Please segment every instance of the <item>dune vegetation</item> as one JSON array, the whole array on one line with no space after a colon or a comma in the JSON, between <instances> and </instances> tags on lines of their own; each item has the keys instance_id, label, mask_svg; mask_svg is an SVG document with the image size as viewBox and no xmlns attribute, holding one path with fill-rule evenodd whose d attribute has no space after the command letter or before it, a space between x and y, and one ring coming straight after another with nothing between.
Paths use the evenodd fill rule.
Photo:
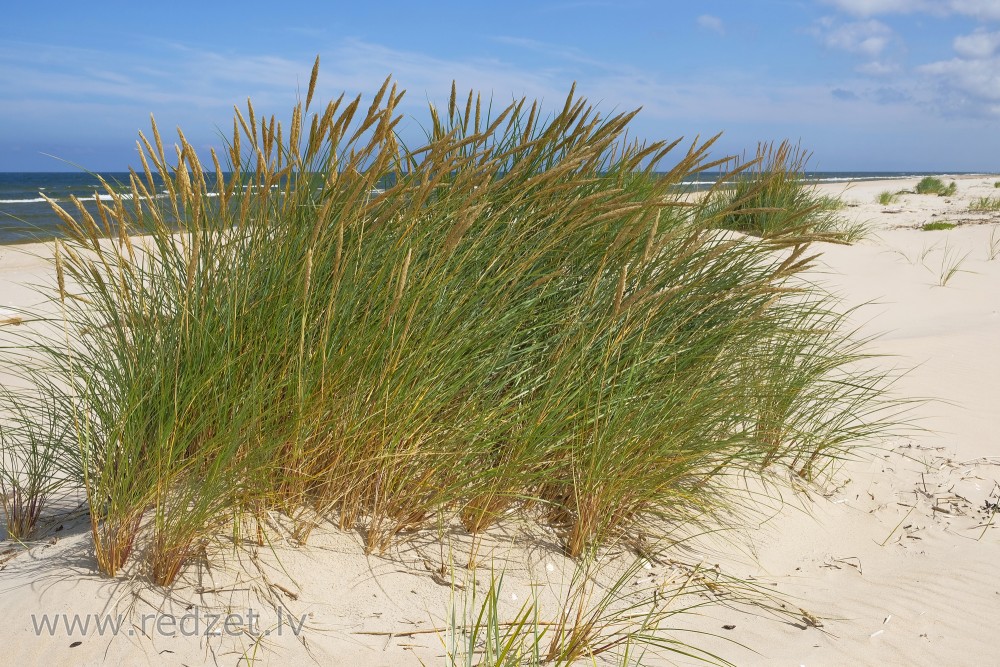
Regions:
<instances>
[{"instance_id":1,"label":"dune vegetation","mask_svg":"<svg viewBox=\"0 0 1000 667\"><path fill-rule=\"evenodd\" d=\"M973 212L989 212L1000 211L1000 197L980 197L973 200L968 209Z\"/></svg>"},{"instance_id":2,"label":"dune vegetation","mask_svg":"<svg viewBox=\"0 0 1000 667\"><path fill-rule=\"evenodd\" d=\"M957 224L943 220L941 221L937 221L925 223L919 228L923 231L936 231L947 230L955 228Z\"/></svg>"},{"instance_id":3,"label":"dune vegetation","mask_svg":"<svg viewBox=\"0 0 1000 667\"><path fill-rule=\"evenodd\" d=\"M838 198L818 195L806 179L807 166L811 154L792 142L785 141L778 143L759 143L753 158L734 159L725 164L727 172L707 198L708 215L719 227L766 238L780 237L786 240L793 239L799 243L822 241L837 243L852 243L864 237L866 231L863 224L848 223L838 214L845 204Z\"/></svg>"},{"instance_id":4,"label":"dune vegetation","mask_svg":"<svg viewBox=\"0 0 1000 667\"><path fill-rule=\"evenodd\" d=\"M893 204L897 202L900 195L900 193L895 193L891 191L886 190L879 193L877 197L877 202L882 205L885 206Z\"/></svg>"},{"instance_id":5,"label":"dune vegetation","mask_svg":"<svg viewBox=\"0 0 1000 667\"><path fill-rule=\"evenodd\" d=\"M952 196L957 190L957 184L953 181L947 185L938 177L928 176L921 179L915 188L916 194L935 194L941 196Z\"/></svg>"},{"instance_id":6,"label":"dune vegetation","mask_svg":"<svg viewBox=\"0 0 1000 667\"><path fill-rule=\"evenodd\" d=\"M402 93L387 81L369 106L343 97L314 110L315 71L307 94L286 123L237 110L227 155L212 155L212 176L182 134L168 147L155 127L138 142L142 165L125 185L107 183L96 217L81 203L67 210L52 202L67 229L54 254L57 285L46 294L59 313L44 327L22 327L25 348L3 353L33 390L5 392L4 403L45 434L5 429L4 509L8 532L27 535L51 487L23 489L30 478L83 486L88 503L97 567L112 577L135 558L154 584L167 585L219 535L264 541L272 511L288 517L300 542L322 522L361 532L367 551L380 552L415 530L444 522L477 535L510 516L553 528L572 557L664 527L730 521L753 505L738 488L750 477L815 476L886 428L885 374L865 371L867 357L825 295L800 276L816 256L815 240L845 240L800 180L801 154L782 143L741 164L703 200L682 195L684 176L731 163L709 157L713 142L636 144L625 140L633 112L604 116L571 92L562 108L548 117L524 99L498 111L471 93L430 112L426 143L407 148L396 135ZM32 470L13 470L11 462L41 436L61 444Z\"/></svg>"}]
</instances>

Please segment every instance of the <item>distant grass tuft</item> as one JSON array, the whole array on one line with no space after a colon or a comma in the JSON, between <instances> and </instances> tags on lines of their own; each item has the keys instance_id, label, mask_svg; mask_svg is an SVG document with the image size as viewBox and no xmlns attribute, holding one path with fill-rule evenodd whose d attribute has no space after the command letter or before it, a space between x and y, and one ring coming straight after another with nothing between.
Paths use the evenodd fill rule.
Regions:
<instances>
[{"instance_id":1,"label":"distant grass tuft","mask_svg":"<svg viewBox=\"0 0 1000 667\"><path fill-rule=\"evenodd\" d=\"M882 191L877 197L877 202L883 206L888 205L895 203L898 199L898 193L893 193L890 191Z\"/></svg>"},{"instance_id":2,"label":"distant grass tuft","mask_svg":"<svg viewBox=\"0 0 1000 667\"><path fill-rule=\"evenodd\" d=\"M969 207L969 210L975 212L989 212L1000 211L1000 197L980 197L972 202Z\"/></svg>"},{"instance_id":3,"label":"distant grass tuft","mask_svg":"<svg viewBox=\"0 0 1000 667\"><path fill-rule=\"evenodd\" d=\"M956 227L956 224L945 221L939 221L935 222L929 222L922 225L921 228L924 231L935 231L952 229Z\"/></svg>"},{"instance_id":4,"label":"distant grass tuft","mask_svg":"<svg viewBox=\"0 0 1000 667\"><path fill-rule=\"evenodd\" d=\"M916 186L916 194L935 194L941 196L952 196L957 190L957 184L953 181L946 186L943 181L937 177L927 176L922 179Z\"/></svg>"},{"instance_id":5,"label":"distant grass tuft","mask_svg":"<svg viewBox=\"0 0 1000 667\"><path fill-rule=\"evenodd\" d=\"M706 199L702 215L718 227L749 234L772 240L806 240L851 243L864 237L867 231L864 225L847 223L837 212L844 207L844 202L836 197L818 195L813 186L804 180L809 154L786 140L779 144L760 144L753 160L734 161L730 172Z\"/></svg>"}]
</instances>

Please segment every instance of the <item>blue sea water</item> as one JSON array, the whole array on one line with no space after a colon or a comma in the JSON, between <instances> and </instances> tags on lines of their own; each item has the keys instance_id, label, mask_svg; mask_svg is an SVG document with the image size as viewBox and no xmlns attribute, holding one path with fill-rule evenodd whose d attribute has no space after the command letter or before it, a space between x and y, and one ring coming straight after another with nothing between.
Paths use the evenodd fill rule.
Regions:
<instances>
[{"instance_id":1,"label":"blue sea water","mask_svg":"<svg viewBox=\"0 0 1000 667\"><path fill-rule=\"evenodd\" d=\"M76 196L96 217L95 197L108 198L95 175L81 172L12 172L0 173L0 244L6 244L50 240L60 235L60 222L43 194L67 208L71 213L75 211L70 201L70 196ZM808 172L805 177L820 183L875 180L930 175L932 172ZM692 189L704 189L716 182L719 173L702 172L691 176L685 183ZM129 193L127 173L101 173L101 177L122 193ZM158 193L162 193L162 183L155 184Z\"/></svg>"},{"instance_id":2,"label":"blue sea water","mask_svg":"<svg viewBox=\"0 0 1000 667\"><path fill-rule=\"evenodd\" d=\"M6 244L48 240L60 235L60 221L43 195L56 201L70 212L75 214L75 209L69 198L75 196L96 216L95 198L108 199L108 195L95 174L72 172L7 172L0 174L0 244ZM128 173L102 173L102 177L117 190L127 193ZM161 184L155 183L160 190Z\"/></svg>"}]
</instances>

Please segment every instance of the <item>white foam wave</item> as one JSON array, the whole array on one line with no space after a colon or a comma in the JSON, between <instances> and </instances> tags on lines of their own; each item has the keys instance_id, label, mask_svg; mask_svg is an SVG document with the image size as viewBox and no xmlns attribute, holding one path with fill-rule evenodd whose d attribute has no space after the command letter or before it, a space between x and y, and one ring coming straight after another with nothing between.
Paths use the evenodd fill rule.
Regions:
<instances>
[{"instance_id":1,"label":"white foam wave","mask_svg":"<svg viewBox=\"0 0 1000 667\"><path fill-rule=\"evenodd\" d=\"M109 194L98 194L97 198L101 201L113 201L114 197ZM118 196L123 200L129 200L133 199L133 193L122 193ZM96 201L95 197L83 197L78 200L84 202L91 202ZM169 195L163 195L158 194L152 198L159 199L165 198ZM139 197L143 200L148 200L148 197Z\"/></svg>"},{"instance_id":2,"label":"white foam wave","mask_svg":"<svg viewBox=\"0 0 1000 667\"><path fill-rule=\"evenodd\" d=\"M0 204L25 203L39 203L47 201L43 198L39 197L40 198L18 199L0 199Z\"/></svg>"},{"instance_id":3,"label":"white foam wave","mask_svg":"<svg viewBox=\"0 0 1000 667\"><path fill-rule=\"evenodd\" d=\"M90 202L98 200L105 201L113 201L114 197L109 194L98 194L96 198L94 197L83 197L79 198L79 201L84 202ZM124 193L119 196L123 199L131 199L132 195L129 193Z\"/></svg>"}]
</instances>

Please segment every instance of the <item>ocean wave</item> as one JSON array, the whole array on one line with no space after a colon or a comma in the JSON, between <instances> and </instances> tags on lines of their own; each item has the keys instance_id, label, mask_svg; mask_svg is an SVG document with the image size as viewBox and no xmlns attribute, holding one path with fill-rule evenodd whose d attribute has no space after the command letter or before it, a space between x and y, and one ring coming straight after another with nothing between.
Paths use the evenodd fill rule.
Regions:
<instances>
[{"instance_id":1,"label":"ocean wave","mask_svg":"<svg viewBox=\"0 0 1000 667\"><path fill-rule=\"evenodd\" d=\"M32 198L0 199L0 204L15 204L42 203L50 201L43 197L35 197ZM78 201L82 202L109 201L115 200L112 195L104 193L99 193L96 198L94 196L78 197ZM123 200L133 200L133 194L128 192L117 195ZM165 199L169 197L168 193L165 191L152 196L153 199ZM207 192L206 196L211 198L218 197L220 193L214 192ZM65 201L63 198L51 198L51 200L56 202ZM147 201L151 198L145 197L139 197L143 200Z\"/></svg>"},{"instance_id":2,"label":"ocean wave","mask_svg":"<svg viewBox=\"0 0 1000 667\"><path fill-rule=\"evenodd\" d=\"M97 200L104 201L113 201L114 197L109 194L97 194L96 199L94 196L88 197L81 197L77 199L82 202L92 202ZM131 199L132 195L129 193L124 193L119 196L123 199Z\"/></svg>"},{"instance_id":3,"label":"ocean wave","mask_svg":"<svg viewBox=\"0 0 1000 667\"><path fill-rule=\"evenodd\" d=\"M98 194L97 197L100 201L113 201L114 197L109 194ZM130 200L134 197L132 193L120 193L118 196L123 200ZM92 196L90 197L83 197L79 198L79 201L84 202L93 202L97 200ZM152 198L159 199L165 198L169 195L163 194L157 194ZM149 197L140 197L140 199L148 201Z\"/></svg>"},{"instance_id":4,"label":"ocean wave","mask_svg":"<svg viewBox=\"0 0 1000 667\"><path fill-rule=\"evenodd\" d=\"M865 176L843 177L817 177L813 178L807 177L805 180L813 182L822 183L849 182L853 181L858 182L889 180L903 180L916 177L907 175L893 175L887 176L880 175L876 176Z\"/></svg>"}]
</instances>

